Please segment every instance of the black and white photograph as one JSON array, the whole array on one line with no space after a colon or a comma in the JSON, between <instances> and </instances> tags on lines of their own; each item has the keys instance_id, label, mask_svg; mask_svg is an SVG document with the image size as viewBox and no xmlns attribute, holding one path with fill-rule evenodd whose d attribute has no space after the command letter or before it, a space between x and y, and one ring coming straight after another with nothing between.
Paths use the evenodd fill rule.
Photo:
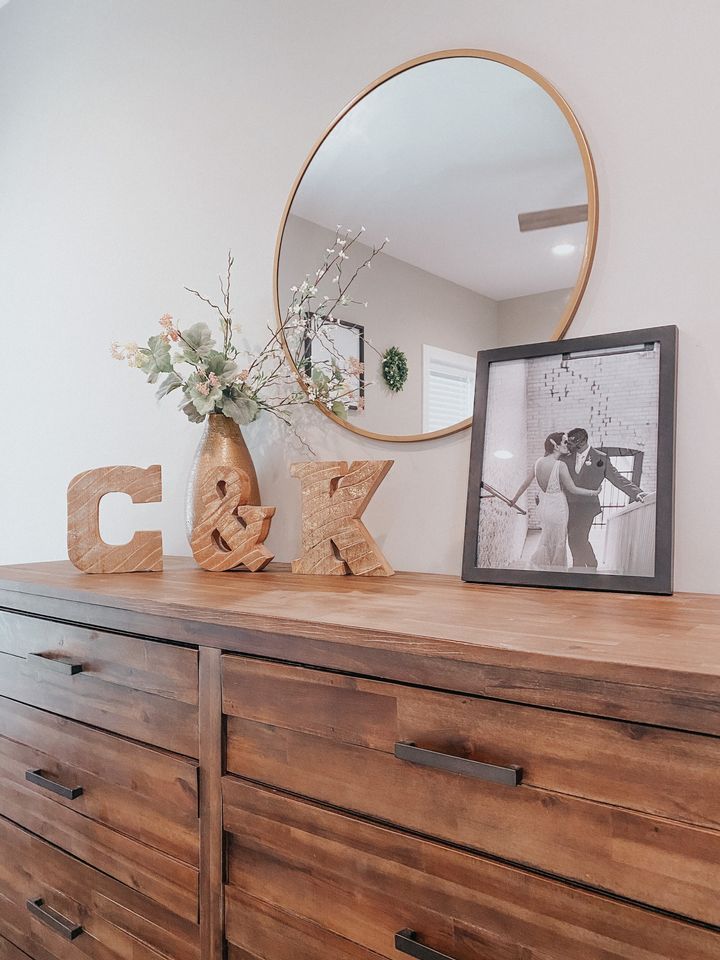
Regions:
<instances>
[{"instance_id":1,"label":"black and white photograph","mask_svg":"<svg viewBox=\"0 0 720 960\"><path fill-rule=\"evenodd\" d=\"M576 340L480 352L478 365L463 576L469 580L671 593L672 509L676 327L665 327Z\"/></svg>"}]
</instances>

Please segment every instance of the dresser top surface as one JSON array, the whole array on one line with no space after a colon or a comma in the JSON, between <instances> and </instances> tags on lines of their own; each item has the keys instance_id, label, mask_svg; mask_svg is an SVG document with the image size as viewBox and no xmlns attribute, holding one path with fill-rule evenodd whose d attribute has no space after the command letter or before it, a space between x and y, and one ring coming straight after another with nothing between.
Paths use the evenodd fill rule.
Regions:
<instances>
[{"instance_id":1,"label":"dresser top surface","mask_svg":"<svg viewBox=\"0 0 720 960\"><path fill-rule=\"evenodd\" d=\"M375 647L391 652L511 666L536 667L587 676L631 670L677 674L674 686L684 688L691 677L693 688L702 677L715 689L720 672L720 596L689 594L659 597L470 584L452 576L400 573L390 578L323 577L297 576L277 567L259 574L205 572L187 558L166 558L163 573L82 575L68 561L0 567L0 605L14 609L13 594L25 597L21 609L33 613L31 596L125 611L226 629L222 645L208 628L209 644L233 649L231 630L284 634L345 646Z\"/></svg>"}]
</instances>

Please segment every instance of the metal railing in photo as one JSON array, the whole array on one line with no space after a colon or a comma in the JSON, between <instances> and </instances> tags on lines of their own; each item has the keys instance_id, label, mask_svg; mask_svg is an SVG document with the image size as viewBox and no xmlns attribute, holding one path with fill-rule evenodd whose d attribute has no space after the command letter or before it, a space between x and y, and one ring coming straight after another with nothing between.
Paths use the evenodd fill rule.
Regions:
<instances>
[{"instance_id":1,"label":"metal railing in photo","mask_svg":"<svg viewBox=\"0 0 720 960\"><path fill-rule=\"evenodd\" d=\"M618 472L637 486L641 486L645 452L632 448L602 445L599 450L607 455ZM593 528L605 528L609 515L605 512L623 509L630 503L627 495L607 481L602 486L600 496L602 513L597 516L593 524Z\"/></svg>"},{"instance_id":2,"label":"metal railing in photo","mask_svg":"<svg viewBox=\"0 0 720 960\"><path fill-rule=\"evenodd\" d=\"M511 499L493 487L485 481L481 481L481 488L487 491L487 494L483 495L482 492L480 499L498 499L502 502L522 515L527 517L527 512L511 501Z\"/></svg>"}]
</instances>

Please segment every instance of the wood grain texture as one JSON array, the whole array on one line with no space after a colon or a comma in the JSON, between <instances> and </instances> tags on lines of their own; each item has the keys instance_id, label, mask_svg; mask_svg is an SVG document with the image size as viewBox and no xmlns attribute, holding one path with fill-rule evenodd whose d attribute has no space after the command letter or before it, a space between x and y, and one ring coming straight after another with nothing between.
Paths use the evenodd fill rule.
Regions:
<instances>
[{"instance_id":1,"label":"wood grain texture","mask_svg":"<svg viewBox=\"0 0 720 960\"><path fill-rule=\"evenodd\" d=\"M199 840L197 768L193 762L85 726L0 696L0 793L11 784L16 788L30 787L30 797L47 797L57 806L62 805L78 817L94 820L195 867L199 864ZM25 773L39 769L45 778L71 788L77 786L84 792L75 799L66 799L39 785L27 783Z\"/></svg>"},{"instance_id":2,"label":"wood grain texture","mask_svg":"<svg viewBox=\"0 0 720 960\"><path fill-rule=\"evenodd\" d=\"M196 650L185 649L172 644L156 643L135 637L126 636L10 613L0 610L0 652L19 657L36 654L49 658L63 657L80 663L85 673L101 679L105 682L147 694L196 706L198 702L198 654Z\"/></svg>"},{"instance_id":3,"label":"wood grain texture","mask_svg":"<svg viewBox=\"0 0 720 960\"><path fill-rule=\"evenodd\" d=\"M29 960L28 956L3 937L0 937L0 960Z\"/></svg>"},{"instance_id":4,"label":"wood grain texture","mask_svg":"<svg viewBox=\"0 0 720 960\"><path fill-rule=\"evenodd\" d=\"M107 574L162 570L162 534L158 531L138 531L126 545L109 545L101 539L99 520L100 502L105 495L118 492L127 494L134 503L160 502L162 498L161 465L154 465L145 469L127 465L100 468L83 472L70 481L67 493L67 543L69 560L81 571L88 574Z\"/></svg>"},{"instance_id":5,"label":"wood grain texture","mask_svg":"<svg viewBox=\"0 0 720 960\"><path fill-rule=\"evenodd\" d=\"M41 795L33 786L4 778L0 783L1 808L4 816L34 834L162 905L175 914L194 923L198 922L198 869L125 835L101 822L80 816L70 808Z\"/></svg>"},{"instance_id":6,"label":"wood grain texture","mask_svg":"<svg viewBox=\"0 0 720 960\"><path fill-rule=\"evenodd\" d=\"M241 576L231 578L202 571L189 559L170 559L161 574L84 577L67 562L0 567L0 606L93 625L328 668L514 701L720 735L720 597L689 594L657 597L514 588L464 583L455 577L400 573L390 579L300 577L270 567L261 578Z\"/></svg>"},{"instance_id":7,"label":"wood grain texture","mask_svg":"<svg viewBox=\"0 0 720 960\"><path fill-rule=\"evenodd\" d=\"M720 831L695 827L698 822L720 827L720 740L482 700L224 656L224 709L227 714L227 768L238 775L417 831L720 926ZM396 742L409 740L426 749L503 766L521 765L524 772L520 787L508 787L404 762L393 755Z\"/></svg>"},{"instance_id":8,"label":"wood grain texture","mask_svg":"<svg viewBox=\"0 0 720 960\"><path fill-rule=\"evenodd\" d=\"M458 960L476 960L483 956L513 960L718 960L720 933L620 902L430 841L404 834L227 777L223 783L229 845L226 908L229 940L243 947L247 923L247 897L261 900L274 912L289 913L376 954L395 960L394 933L406 927L417 931L425 944ZM311 954L316 960L334 960L333 942ZM259 923L251 914L250 928Z\"/></svg>"},{"instance_id":9,"label":"wood grain texture","mask_svg":"<svg viewBox=\"0 0 720 960\"><path fill-rule=\"evenodd\" d=\"M223 772L223 728L220 651L203 647L200 652L200 787L201 791L200 904L201 960L223 960L224 953L223 842L223 813L221 780Z\"/></svg>"},{"instance_id":10,"label":"wood grain texture","mask_svg":"<svg viewBox=\"0 0 720 960\"><path fill-rule=\"evenodd\" d=\"M395 958L394 931L414 927L426 943L460 960L716 960L720 933L588 890L591 885L647 905L719 925L718 738L685 732L719 727L718 597L615 597L479 587L448 578L400 575L390 579L297 576L271 569L261 578L216 574L198 569L191 561L171 561L163 573L84 576L68 564L0 569L0 673L0 694L15 701L0 709L0 812L50 841L52 847L0 818L0 933L37 960L71 960L21 907L24 892L45 882L49 902L68 917L94 923L87 954L108 959L222 960L224 915L232 960L284 960L292 955L327 960ZM526 769L523 786L509 789L397 761L391 750L399 739L412 739L427 748ZM20 779L26 761L64 782L80 769L98 791L81 814ZM202 813L199 856L188 856L189 813L198 799ZM198 764L117 738L117 734L199 758ZM223 788L228 842L229 884L223 899ZM337 808L251 786L250 780L281 787ZM82 665L78 675L57 673L59 659ZM200 652L145 637L200 644ZM222 654L223 650L261 655L263 662ZM267 662L269 658L305 663L321 670ZM96 727L82 741L76 720ZM538 873L580 881L580 889ZM113 791L120 797L116 824L112 817ZM247 778L222 777L225 765Z\"/></svg>"},{"instance_id":11,"label":"wood grain texture","mask_svg":"<svg viewBox=\"0 0 720 960\"><path fill-rule=\"evenodd\" d=\"M292 572L296 574L329 575L353 574L359 576L388 577L395 573L360 518L394 461L328 461L295 463L291 465L291 475L301 481L302 515L302 557L292 562Z\"/></svg>"},{"instance_id":12,"label":"wood grain texture","mask_svg":"<svg viewBox=\"0 0 720 960\"><path fill-rule=\"evenodd\" d=\"M148 743L191 757L198 757L197 708L172 699L150 696L122 685L112 685L88 673L72 677L52 674L24 659L0 653L0 695L23 702Z\"/></svg>"},{"instance_id":13,"label":"wood grain texture","mask_svg":"<svg viewBox=\"0 0 720 960\"><path fill-rule=\"evenodd\" d=\"M275 511L274 507L247 505L247 475L234 468L221 465L204 474L197 490L191 546L194 559L205 570L220 572L234 570L244 567L252 572L259 572L271 562L274 556L264 545Z\"/></svg>"},{"instance_id":14,"label":"wood grain texture","mask_svg":"<svg viewBox=\"0 0 720 960\"><path fill-rule=\"evenodd\" d=\"M523 769L522 785L614 805L668 819L720 830L720 739L646 725L621 722L347 676L227 654L223 658L223 710L229 716L227 768L242 772L234 763L245 764L251 757L232 745L235 733L252 738L255 727L269 726L279 738L281 731L322 740L330 757L335 746L359 747L392 755L396 741L412 741L425 748L503 766L516 765ZM412 778L413 767L395 760L396 767ZM310 779L317 771L308 768L305 772ZM288 766L297 760L288 756Z\"/></svg>"},{"instance_id":15,"label":"wood grain texture","mask_svg":"<svg viewBox=\"0 0 720 960\"><path fill-rule=\"evenodd\" d=\"M357 943L334 934L325 927L284 910L274 905L247 895L236 887L228 889L227 899L231 924L229 932L233 939L228 945L227 960L314 960L380 960L379 955Z\"/></svg>"},{"instance_id":16,"label":"wood grain texture","mask_svg":"<svg viewBox=\"0 0 720 960\"><path fill-rule=\"evenodd\" d=\"M58 714L192 757L198 756L197 706L198 694L198 651L126 636L120 636L0 611L0 695L49 710ZM59 657L82 666L82 672L71 676L53 670L51 662Z\"/></svg>"},{"instance_id":17,"label":"wood grain texture","mask_svg":"<svg viewBox=\"0 0 720 960\"><path fill-rule=\"evenodd\" d=\"M199 929L196 924L182 918L114 879L105 875L0 817L0 905L0 934L37 960L65 960L78 955L113 960L171 958L175 960L199 960ZM41 897L46 904L73 923L82 925L83 932L72 945L30 914L26 906L27 900Z\"/></svg>"}]
</instances>

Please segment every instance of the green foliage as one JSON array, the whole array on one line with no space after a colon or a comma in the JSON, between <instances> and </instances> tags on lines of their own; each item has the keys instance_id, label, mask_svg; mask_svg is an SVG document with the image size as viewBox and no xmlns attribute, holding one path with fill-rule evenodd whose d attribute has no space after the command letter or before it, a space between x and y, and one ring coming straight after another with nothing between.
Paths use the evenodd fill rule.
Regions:
<instances>
[{"instance_id":1,"label":"green foliage","mask_svg":"<svg viewBox=\"0 0 720 960\"><path fill-rule=\"evenodd\" d=\"M233 390L232 395L223 397L221 407L223 414L235 421L240 426L244 426L252 422L257 418L259 411L258 403L252 398Z\"/></svg>"},{"instance_id":2,"label":"green foliage","mask_svg":"<svg viewBox=\"0 0 720 960\"><path fill-rule=\"evenodd\" d=\"M287 411L296 405L315 401L340 418L347 419L350 404L362 404L357 385L363 369L357 357L344 358L336 349L335 338L340 310L362 301L353 300L348 292L356 276L386 245L377 246L357 269L343 277L343 263L349 259L348 252L362 232L363 228L352 237L350 231L339 232L312 284L309 273L299 287L293 287L293 300L279 331L270 328L270 338L260 351L241 350L232 340L240 328L233 318L230 300L232 254L228 254L226 279L220 279L221 298L217 304L194 289L185 288L218 315L220 336L217 340L204 320L182 328L169 313L159 318L160 333L149 338L146 346L115 341L111 346L111 356L143 371L152 384L164 375L155 392L158 401L179 389L183 397L178 407L191 422L199 423L212 414L222 414L242 427L254 421L265 410L287 425L303 444ZM320 295L317 282L332 270L335 296ZM314 364L307 345L317 341L330 359ZM296 358L302 388L297 389L293 364L288 363L286 351Z\"/></svg>"},{"instance_id":3,"label":"green foliage","mask_svg":"<svg viewBox=\"0 0 720 960\"><path fill-rule=\"evenodd\" d=\"M203 415L199 414L192 401L186 401L181 404L179 409L184 413L191 422L198 423L203 422L206 417Z\"/></svg>"},{"instance_id":4,"label":"green foliage","mask_svg":"<svg viewBox=\"0 0 720 960\"><path fill-rule=\"evenodd\" d=\"M325 390L330 382L330 378L323 370L321 366L317 365L312 369L312 381L319 391Z\"/></svg>"},{"instance_id":5,"label":"green foliage","mask_svg":"<svg viewBox=\"0 0 720 960\"><path fill-rule=\"evenodd\" d=\"M222 399L222 390L220 386L211 386L203 372L197 371L189 376L183 389L186 395L192 402L199 414L204 416L215 411L216 404Z\"/></svg>"},{"instance_id":6,"label":"green foliage","mask_svg":"<svg viewBox=\"0 0 720 960\"><path fill-rule=\"evenodd\" d=\"M205 358L203 366L207 372L215 374L220 380L223 386L227 386L233 382L237 374L237 364L233 361L227 359L225 355L213 349Z\"/></svg>"},{"instance_id":7,"label":"green foliage","mask_svg":"<svg viewBox=\"0 0 720 960\"><path fill-rule=\"evenodd\" d=\"M156 399L160 400L174 390L182 387L183 383L182 380L173 369L161 382L156 393Z\"/></svg>"},{"instance_id":8,"label":"green foliage","mask_svg":"<svg viewBox=\"0 0 720 960\"><path fill-rule=\"evenodd\" d=\"M396 393L402 390L408 378L408 363L406 354L397 347L391 345L382 356L381 365L382 375L386 384L391 391Z\"/></svg>"},{"instance_id":9,"label":"green foliage","mask_svg":"<svg viewBox=\"0 0 720 960\"><path fill-rule=\"evenodd\" d=\"M148 374L148 383L155 383L160 373L170 373L173 369L170 354L169 347L160 335L148 339L148 347L138 349L137 367Z\"/></svg>"},{"instance_id":10,"label":"green foliage","mask_svg":"<svg viewBox=\"0 0 720 960\"><path fill-rule=\"evenodd\" d=\"M182 344L181 353L184 360L190 363L195 364L208 357L215 347L214 339L208 325L204 322L197 322L182 332Z\"/></svg>"}]
</instances>

